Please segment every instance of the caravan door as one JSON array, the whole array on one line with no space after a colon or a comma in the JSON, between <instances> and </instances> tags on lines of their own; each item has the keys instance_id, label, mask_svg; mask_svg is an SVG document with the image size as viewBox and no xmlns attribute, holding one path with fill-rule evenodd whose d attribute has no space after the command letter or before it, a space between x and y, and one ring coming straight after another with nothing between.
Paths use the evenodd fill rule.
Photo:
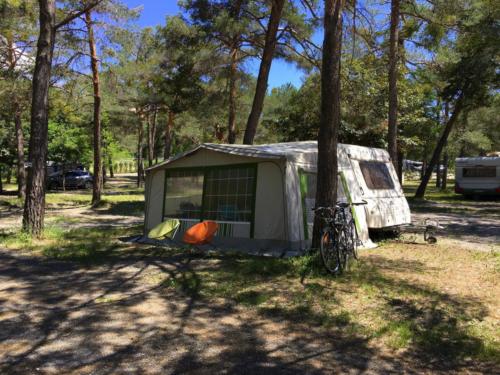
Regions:
<instances>
[{"instance_id":1,"label":"caravan door","mask_svg":"<svg viewBox=\"0 0 500 375\"><path fill-rule=\"evenodd\" d=\"M352 167L358 183L361 196L361 198L367 201L367 205L365 206L368 226L370 228L382 228L411 223L411 216L409 207L401 186L398 180L394 167L390 161L374 160L367 160L351 159Z\"/></svg>"}]
</instances>

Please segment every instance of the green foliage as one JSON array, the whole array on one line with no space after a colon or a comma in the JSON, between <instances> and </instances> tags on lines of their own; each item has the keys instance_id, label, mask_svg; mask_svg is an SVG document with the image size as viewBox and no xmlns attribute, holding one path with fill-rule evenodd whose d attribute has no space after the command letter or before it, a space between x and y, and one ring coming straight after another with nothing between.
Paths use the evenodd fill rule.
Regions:
<instances>
[{"instance_id":1,"label":"green foliage","mask_svg":"<svg viewBox=\"0 0 500 375\"><path fill-rule=\"evenodd\" d=\"M467 13L460 19L459 33L454 48L455 57L445 64L441 79L446 83L442 93L444 100L452 101L462 97L465 102L466 109L470 109L486 102L490 97L492 90L498 90L499 84L499 77L498 72L499 66L500 46L498 42L500 35L500 26L498 22L500 15L500 10L495 1L485 0L474 2L466 9Z\"/></svg>"},{"instance_id":2,"label":"green foliage","mask_svg":"<svg viewBox=\"0 0 500 375\"><path fill-rule=\"evenodd\" d=\"M185 111L196 105L203 95L202 77L211 69L214 56L211 49L208 49L203 41L204 37L202 33L197 27L188 25L181 17L167 17L166 26L159 29L158 38L158 47L161 52L159 56L159 63L153 71L153 78L154 94L159 102L166 105L170 111L177 114Z\"/></svg>"},{"instance_id":3,"label":"green foliage","mask_svg":"<svg viewBox=\"0 0 500 375\"><path fill-rule=\"evenodd\" d=\"M85 129L72 125L50 121L48 135L49 139L48 154L48 159L60 164L72 165L81 163L85 166L89 167L92 160L92 153L90 140L88 134Z\"/></svg>"}]
</instances>

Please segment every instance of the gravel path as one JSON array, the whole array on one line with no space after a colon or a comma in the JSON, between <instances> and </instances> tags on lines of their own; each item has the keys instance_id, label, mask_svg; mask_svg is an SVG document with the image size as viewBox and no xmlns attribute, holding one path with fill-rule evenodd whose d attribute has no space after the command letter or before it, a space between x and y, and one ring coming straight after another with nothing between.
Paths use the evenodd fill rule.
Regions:
<instances>
[{"instance_id":1,"label":"gravel path","mask_svg":"<svg viewBox=\"0 0 500 375\"><path fill-rule=\"evenodd\" d=\"M478 248L486 248L490 245L500 246L500 201L468 201L460 203L443 203L429 202L421 203L412 208L412 221L415 223L421 223L427 218L437 220L445 229L439 232L439 235L453 240L487 246L478 246Z\"/></svg>"}]
</instances>

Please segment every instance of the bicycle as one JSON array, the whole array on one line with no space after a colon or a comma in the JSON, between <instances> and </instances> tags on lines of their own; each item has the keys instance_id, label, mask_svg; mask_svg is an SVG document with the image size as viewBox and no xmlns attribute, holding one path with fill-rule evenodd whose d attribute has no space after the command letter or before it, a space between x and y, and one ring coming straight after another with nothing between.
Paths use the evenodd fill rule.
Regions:
<instances>
[{"instance_id":1,"label":"bicycle","mask_svg":"<svg viewBox=\"0 0 500 375\"><path fill-rule=\"evenodd\" d=\"M323 263L328 272L335 274L341 274L344 270L348 272L349 264L349 258L359 259L357 249L360 243L358 236L354 219L351 210L352 206L368 204L364 201L359 203L351 203L339 202L333 207L318 207L313 209L316 214L324 220L326 225L322 230L320 245L320 251Z\"/></svg>"}]
</instances>

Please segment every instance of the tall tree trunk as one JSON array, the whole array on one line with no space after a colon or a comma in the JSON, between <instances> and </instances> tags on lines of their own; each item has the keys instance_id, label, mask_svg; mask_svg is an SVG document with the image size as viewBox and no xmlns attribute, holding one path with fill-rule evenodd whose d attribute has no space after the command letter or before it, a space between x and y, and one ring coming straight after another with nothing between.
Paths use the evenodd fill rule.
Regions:
<instances>
[{"instance_id":1,"label":"tall tree trunk","mask_svg":"<svg viewBox=\"0 0 500 375\"><path fill-rule=\"evenodd\" d=\"M14 91L12 96L16 141L17 163L17 173L18 195L19 199L25 199L26 185L26 176L24 158L24 137L22 125L22 111L16 91ZM7 44L8 50L7 57L9 66L8 67L8 71L15 73L16 63L15 50L14 43L11 37L7 37ZM14 90L17 89L14 84Z\"/></svg>"},{"instance_id":2,"label":"tall tree trunk","mask_svg":"<svg viewBox=\"0 0 500 375\"><path fill-rule=\"evenodd\" d=\"M415 194L415 198L419 198L420 199L424 197L425 191L428 183L431 177L433 171L439 160L442 150L446 143L450 133L463 107L463 98L460 96L456 101L452 116L448 120L441 136L434 150L432 158L427 167L426 171L420 184Z\"/></svg>"},{"instance_id":3,"label":"tall tree trunk","mask_svg":"<svg viewBox=\"0 0 500 375\"><path fill-rule=\"evenodd\" d=\"M228 126L228 136L227 140L229 144L234 144L236 141L236 102L237 90L236 85L237 77L237 48L232 48L230 56L231 60L229 70L229 103Z\"/></svg>"},{"instance_id":4,"label":"tall tree trunk","mask_svg":"<svg viewBox=\"0 0 500 375\"><path fill-rule=\"evenodd\" d=\"M111 153L108 153L108 158L109 170L110 178L114 178L114 174L113 161L111 155Z\"/></svg>"},{"instance_id":5,"label":"tall tree trunk","mask_svg":"<svg viewBox=\"0 0 500 375\"><path fill-rule=\"evenodd\" d=\"M403 166L404 154L400 148L398 148L398 154L397 175L399 180L402 185L403 182Z\"/></svg>"},{"instance_id":6,"label":"tall tree trunk","mask_svg":"<svg viewBox=\"0 0 500 375\"><path fill-rule=\"evenodd\" d=\"M18 196L21 199L25 200L26 190L26 174L25 170L24 149L24 136L22 126L21 109L17 97L14 97L14 118L16 135L17 163L17 174Z\"/></svg>"},{"instance_id":7,"label":"tall tree trunk","mask_svg":"<svg viewBox=\"0 0 500 375\"><path fill-rule=\"evenodd\" d=\"M325 0L324 33L322 66L321 75L321 103L320 126L318 136L318 154L317 179L316 206L333 206L337 199L337 178L338 166L337 157L338 131L340 124L340 75L342 32L342 11L344 4L344 0ZM319 247L322 222L317 217L314 222L313 239L313 247Z\"/></svg>"},{"instance_id":8,"label":"tall tree trunk","mask_svg":"<svg viewBox=\"0 0 500 375\"><path fill-rule=\"evenodd\" d=\"M422 159L422 166L420 170L420 180L422 181L424 177L427 166L427 162L425 158L423 161Z\"/></svg>"},{"instance_id":9,"label":"tall tree trunk","mask_svg":"<svg viewBox=\"0 0 500 375\"><path fill-rule=\"evenodd\" d=\"M164 159L166 160L170 157L171 153L172 139L172 132L174 124L175 114L170 110L168 110L168 116L166 125L165 130L165 134L164 155Z\"/></svg>"},{"instance_id":10,"label":"tall tree trunk","mask_svg":"<svg viewBox=\"0 0 500 375\"><path fill-rule=\"evenodd\" d=\"M153 164L153 162L155 155L155 147L156 131L156 127L157 109L155 105L152 113L148 117L147 128L148 136L147 140L148 144L147 143L148 151L148 165L150 168Z\"/></svg>"},{"instance_id":11,"label":"tall tree trunk","mask_svg":"<svg viewBox=\"0 0 500 375\"><path fill-rule=\"evenodd\" d=\"M441 183L441 190L446 190L447 186L448 165L449 161L447 145L447 141L444 146L443 165L443 169ZM444 115L445 121L448 121L449 117L449 107L448 102L445 102L444 109Z\"/></svg>"},{"instance_id":12,"label":"tall tree trunk","mask_svg":"<svg viewBox=\"0 0 500 375\"><path fill-rule=\"evenodd\" d=\"M261 114L267 89L267 85L277 39L277 33L285 0L272 0L271 14L266 32L265 43L256 86L252 107L247 122L243 143L249 145L253 144L259 120Z\"/></svg>"},{"instance_id":13,"label":"tall tree trunk","mask_svg":"<svg viewBox=\"0 0 500 375\"><path fill-rule=\"evenodd\" d=\"M396 170L398 170L397 162L398 163L397 155L398 151L397 139L398 127L397 121L398 107L398 91L397 87L398 71L398 50L399 28L399 0L391 0L390 40L389 59L389 72L388 76L389 84L389 101L388 124L388 151L392 161Z\"/></svg>"},{"instance_id":14,"label":"tall tree trunk","mask_svg":"<svg viewBox=\"0 0 500 375\"><path fill-rule=\"evenodd\" d=\"M106 154L103 154L102 171L103 183L103 187L105 184L105 182L107 178L107 168L105 160L106 160L107 156Z\"/></svg>"},{"instance_id":15,"label":"tall tree trunk","mask_svg":"<svg viewBox=\"0 0 500 375\"><path fill-rule=\"evenodd\" d=\"M101 103L99 77L98 62L91 16L91 11L89 10L85 12L85 18L88 34L88 41L90 53L94 97L93 130L94 171L93 184L92 205L96 205L100 202L103 188L102 161L101 158L101 130L100 111Z\"/></svg>"},{"instance_id":16,"label":"tall tree trunk","mask_svg":"<svg viewBox=\"0 0 500 375\"><path fill-rule=\"evenodd\" d=\"M45 188L47 149L48 117L48 95L55 38L55 0L39 0L39 35L37 45L37 51L32 82L31 126L29 146L29 159L31 166L28 171L27 188L23 216L23 230L37 237L41 236L44 222Z\"/></svg>"},{"instance_id":17,"label":"tall tree trunk","mask_svg":"<svg viewBox=\"0 0 500 375\"><path fill-rule=\"evenodd\" d=\"M2 164L0 162L0 193L3 193L3 181L2 177L3 178L2 174L3 174Z\"/></svg>"},{"instance_id":18,"label":"tall tree trunk","mask_svg":"<svg viewBox=\"0 0 500 375\"><path fill-rule=\"evenodd\" d=\"M12 164L10 164L10 161L7 167L7 173L6 180L7 184L11 184L12 178Z\"/></svg>"},{"instance_id":19,"label":"tall tree trunk","mask_svg":"<svg viewBox=\"0 0 500 375\"><path fill-rule=\"evenodd\" d=\"M151 119L151 113L148 113L147 118L146 126L147 136L147 147L148 167L151 167L153 162L152 149L152 143L151 134L152 130Z\"/></svg>"},{"instance_id":20,"label":"tall tree trunk","mask_svg":"<svg viewBox=\"0 0 500 375\"><path fill-rule=\"evenodd\" d=\"M444 147L445 149L443 157L443 163L442 161L443 168L441 180L441 190L446 190L447 188L447 183L448 167L449 159L447 149L447 145L446 143Z\"/></svg>"},{"instance_id":21,"label":"tall tree trunk","mask_svg":"<svg viewBox=\"0 0 500 375\"><path fill-rule=\"evenodd\" d=\"M441 170L440 168L441 164L439 158L437 163L436 170L436 188L441 188Z\"/></svg>"},{"instance_id":22,"label":"tall tree trunk","mask_svg":"<svg viewBox=\"0 0 500 375\"><path fill-rule=\"evenodd\" d=\"M137 187L141 187L144 177L144 173L143 150L143 125L141 117L139 120L138 131L137 157Z\"/></svg>"}]
</instances>

